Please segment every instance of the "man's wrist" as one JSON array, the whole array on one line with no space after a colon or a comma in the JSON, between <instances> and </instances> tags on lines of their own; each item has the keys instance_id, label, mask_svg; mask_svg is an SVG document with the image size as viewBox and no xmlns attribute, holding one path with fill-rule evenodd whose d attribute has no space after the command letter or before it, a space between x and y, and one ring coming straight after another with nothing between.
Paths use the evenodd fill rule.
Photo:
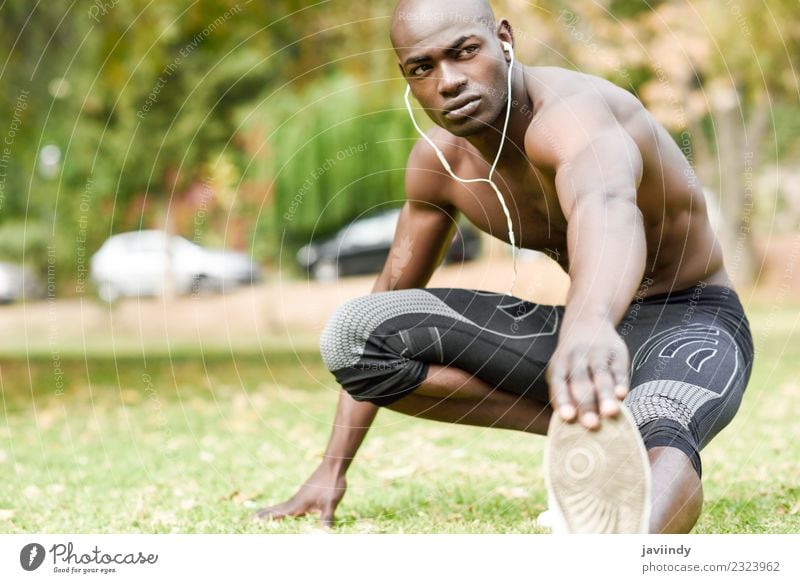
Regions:
<instances>
[{"instance_id":1,"label":"man's wrist","mask_svg":"<svg viewBox=\"0 0 800 583\"><path fill-rule=\"evenodd\" d=\"M578 325L582 327L591 326L599 327L608 324L613 325L610 310L601 308L597 309L596 308L569 310L568 306L565 311L561 329L565 330L571 326Z\"/></svg>"},{"instance_id":2,"label":"man's wrist","mask_svg":"<svg viewBox=\"0 0 800 583\"><path fill-rule=\"evenodd\" d=\"M344 476L353 458L351 457L344 457L327 454L324 455L320 466L327 472L335 474L338 476Z\"/></svg>"}]
</instances>

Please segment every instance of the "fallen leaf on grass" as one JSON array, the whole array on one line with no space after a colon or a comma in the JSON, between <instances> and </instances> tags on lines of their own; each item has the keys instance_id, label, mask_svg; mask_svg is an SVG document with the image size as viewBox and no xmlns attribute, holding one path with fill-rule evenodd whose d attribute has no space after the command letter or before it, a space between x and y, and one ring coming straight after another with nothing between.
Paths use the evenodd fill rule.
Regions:
<instances>
[{"instance_id":1,"label":"fallen leaf on grass","mask_svg":"<svg viewBox=\"0 0 800 583\"><path fill-rule=\"evenodd\" d=\"M495 488L495 492L507 498L514 499L521 499L528 498L529 494L528 490L524 488L520 487L511 487L502 486Z\"/></svg>"},{"instance_id":2,"label":"fallen leaf on grass","mask_svg":"<svg viewBox=\"0 0 800 583\"><path fill-rule=\"evenodd\" d=\"M255 499L259 495L256 493L244 493L237 491L235 491L227 496L227 499L232 501L238 504L248 505L247 503Z\"/></svg>"},{"instance_id":3,"label":"fallen leaf on grass","mask_svg":"<svg viewBox=\"0 0 800 583\"><path fill-rule=\"evenodd\" d=\"M378 472L377 474L381 479L391 480L410 476L417 471L417 466L413 464L407 466L395 467L389 468Z\"/></svg>"},{"instance_id":4,"label":"fallen leaf on grass","mask_svg":"<svg viewBox=\"0 0 800 583\"><path fill-rule=\"evenodd\" d=\"M322 458L324 454L324 449L320 447L318 448L310 448L305 450L304 456L304 460L317 460Z\"/></svg>"},{"instance_id":5,"label":"fallen leaf on grass","mask_svg":"<svg viewBox=\"0 0 800 583\"><path fill-rule=\"evenodd\" d=\"M24 497L30 498L38 496L41 492L40 488L35 485L28 485L23 491Z\"/></svg>"},{"instance_id":6,"label":"fallen leaf on grass","mask_svg":"<svg viewBox=\"0 0 800 583\"><path fill-rule=\"evenodd\" d=\"M789 511L789 515L794 515L800 512L800 499L798 499Z\"/></svg>"},{"instance_id":7,"label":"fallen leaf on grass","mask_svg":"<svg viewBox=\"0 0 800 583\"><path fill-rule=\"evenodd\" d=\"M186 499L181 501L180 505L183 510L190 510L196 506L197 504L195 500L193 499Z\"/></svg>"},{"instance_id":8,"label":"fallen leaf on grass","mask_svg":"<svg viewBox=\"0 0 800 583\"><path fill-rule=\"evenodd\" d=\"M358 521L355 526L356 533L365 534L372 533L376 531L376 525L370 521L365 520L363 521Z\"/></svg>"},{"instance_id":9,"label":"fallen leaf on grass","mask_svg":"<svg viewBox=\"0 0 800 583\"><path fill-rule=\"evenodd\" d=\"M175 451L181 448L184 444L184 439L182 438L179 437L170 439L166 444L167 451Z\"/></svg>"},{"instance_id":10,"label":"fallen leaf on grass","mask_svg":"<svg viewBox=\"0 0 800 583\"><path fill-rule=\"evenodd\" d=\"M55 484L51 484L46 487L47 492L51 494L59 494L64 492L66 487L62 484L57 483Z\"/></svg>"},{"instance_id":11,"label":"fallen leaf on grass","mask_svg":"<svg viewBox=\"0 0 800 583\"><path fill-rule=\"evenodd\" d=\"M320 524L316 523L312 525L303 525L301 532L304 534L311 534L322 535L331 534L334 530L324 527L318 525Z\"/></svg>"},{"instance_id":12,"label":"fallen leaf on grass","mask_svg":"<svg viewBox=\"0 0 800 583\"><path fill-rule=\"evenodd\" d=\"M170 511L158 511L153 513L152 518L153 524L170 526L178 524L178 520L174 512Z\"/></svg>"}]
</instances>

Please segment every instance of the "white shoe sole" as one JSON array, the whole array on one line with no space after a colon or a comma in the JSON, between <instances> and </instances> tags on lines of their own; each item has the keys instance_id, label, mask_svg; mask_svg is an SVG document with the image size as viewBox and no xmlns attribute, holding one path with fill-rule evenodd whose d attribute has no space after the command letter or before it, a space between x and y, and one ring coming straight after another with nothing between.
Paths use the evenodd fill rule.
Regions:
<instances>
[{"instance_id":1,"label":"white shoe sole","mask_svg":"<svg viewBox=\"0 0 800 583\"><path fill-rule=\"evenodd\" d=\"M550 510L554 510L565 530L570 533L647 533L649 528L651 482L648 456L636 425L626 406L622 405L620 414L615 418L602 418L599 430L588 430L577 422L567 423L556 414L552 416L549 427L545 452L545 476L549 496Z\"/></svg>"}]
</instances>

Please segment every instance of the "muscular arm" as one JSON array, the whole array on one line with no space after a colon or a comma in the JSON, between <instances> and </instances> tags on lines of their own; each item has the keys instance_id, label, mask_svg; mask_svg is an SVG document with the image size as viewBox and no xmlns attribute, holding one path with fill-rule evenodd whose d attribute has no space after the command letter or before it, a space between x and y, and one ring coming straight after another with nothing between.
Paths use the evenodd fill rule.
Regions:
<instances>
[{"instance_id":1,"label":"muscular arm","mask_svg":"<svg viewBox=\"0 0 800 583\"><path fill-rule=\"evenodd\" d=\"M424 287L443 258L455 227L455 212L451 206L441 201L442 182L441 167L430 149L420 141L409 156L406 178L407 201L401 211L394 238L384 268L373 286L372 293L419 287ZM259 511L256 517L278 519L287 516L299 516L315 511L320 512L321 521L328 526L333 524L335 510L346 489L345 475L376 415L378 407L370 403L355 401L346 391L341 391L330 438L321 463L309 479L292 498L285 502Z\"/></svg>"},{"instance_id":2,"label":"muscular arm","mask_svg":"<svg viewBox=\"0 0 800 583\"><path fill-rule=\"evenodd\" d=\"M636 204L636 195L642 173L642 158L637 145L606 109L593 98L580 96L565 100L546 120L539 131L549 132L552 143L559 144L549 152L559 201L567 223L567 240L571 282L557 348L549 367L548 376L553 404L565 420L573 420L577 415L586 427L596 427L599 423L598 412L614 416L618 410L618 399L627 393L629 360L626 346L615 330L641 282L646 260L646 243L641 213Z\"/></svg>"},{"instance_id":3,"label":"muscular arm","mask_svg":"<svg viewBox=\"0 0 800 583\"><path fill-rule=\"evenodd\" d=\"M391 248L382 272L373 286L372 293L425 286L443 257L455 225L454 218L445 208L415 199L409 199L402 209ZM355 401L346 391L341 390L332 432L322 463L332 472L343 475L347 470L377 413L378 407L370 403Z\"/></svg>"},{"instance_id":4,"label":"muscular arm","mask_svg":"<svg viewBox=\"0 0 800 583\"><path fill-rule=\"evenodd\" d=\"M602 318L618 325L641 282L646 260L646 244L641 212L636 204L636 194L641 175L642 160L637 147L623 130L610 129L602 131L572 158L558 167L556 175L556 186L561 204L568 222L567 233L568 254L570 258L569 274L572 283L568 293L564 324L587 318Z\"/></svg>"}]
</instances>

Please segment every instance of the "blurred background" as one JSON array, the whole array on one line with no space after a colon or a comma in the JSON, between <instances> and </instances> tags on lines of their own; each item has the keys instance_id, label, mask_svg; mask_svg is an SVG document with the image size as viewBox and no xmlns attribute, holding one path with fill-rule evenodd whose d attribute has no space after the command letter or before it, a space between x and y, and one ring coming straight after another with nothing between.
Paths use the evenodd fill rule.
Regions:
<instances>
[{"instance_id":1,"label":"blurred background","mask_svg":"<svg viewBox=\"0 0 800 583\"><path fill-rule=\"evenodd\" d=\"M0 427L0 466L8 463L17 479L0 486L0 530L137 530L238 530L239 510L270 491L287 493L307 468L274 469L299 456L311 463L327 432L337 388L319 361L316 341L328 315L344 300L368 293L385 257L403 195L404 162L416 138L401 100L404 87L387 34L394 2L181 0L98 0L38 2L7 0L0 4L0 304L0 381L7 413ZM638 96L670 131L702 181L731 271L754 326L763 383L795 396L787 411L797 410L796 328L800 293L800 88L797 74L800 34L797 0L654 0L537 1L495 0L492 8L514 25L518 59L526 64L562 66L606 77ZM461 223L444 265L429 284L507 291L511 280L510 249ZM569 280L544 255L524 253L516 294L539 302L562 302ZM97 490L110 505L84 524L58 518L70 495L75 503ZM200 476L216 463L214 494L224 509L206 516ZM22 498L59 494L35 517L20 510ZM37 469L16 458L15 448L37 448L48 464ZM371 463L389 463L388 480L413 474L395 455L392 462L378 453ZM502 492L514 516L535 515L518 493ZM784 516L797 514L796 490L779 491ZM172 494L149 511L161 479ZM130 503L135 520L115 516L113 507ZM72 485L58 476L60 466L77 468ZM248 485L230 483L236 472ZM139 478L119 478L130 469Z\"/></svg>"},{"instance_id":2,"label":"blurred background","mask_svg":"<svg viewBox=\"0 0 800 583\"><path fill-rule=\"evenodd\" d=\"M360 7L336 1L318 3L203 0L165 3L100 1L39 4L10 0L2 4L2 109L6 114L0 171L0 300L81 299L159 296L169 299L192 292L232 292L240 284L269 284L308 276L320 282L379 269L393 229L392 210L403 204L403 166L415 138L402 104L403 84L386 34L393 1L376 1ZM730 270L743 287L781 284L785 261L797 255L796 234L800 207L798 84L791 56L799 53L800 33L794 0L759 3L595 1L580 4L551 0L536 3L507 0L493 3L497 14L508 16L515 28L520 59L527 64L563 66L603 76L636 94L669 129L694 166L707 192ZM450 263L491 255L496 245L482 250L478 236L465 225ZM112 235L140 230L162 231L112 242L93 263L93 257ZM539 277L517 289L518 294L537 298ZM346 236L354 220L384 216L370 222ZM562 292L565 280L547 272ZM509 254L497 252L493 265Z\"/></svg>"}]
</instances>

